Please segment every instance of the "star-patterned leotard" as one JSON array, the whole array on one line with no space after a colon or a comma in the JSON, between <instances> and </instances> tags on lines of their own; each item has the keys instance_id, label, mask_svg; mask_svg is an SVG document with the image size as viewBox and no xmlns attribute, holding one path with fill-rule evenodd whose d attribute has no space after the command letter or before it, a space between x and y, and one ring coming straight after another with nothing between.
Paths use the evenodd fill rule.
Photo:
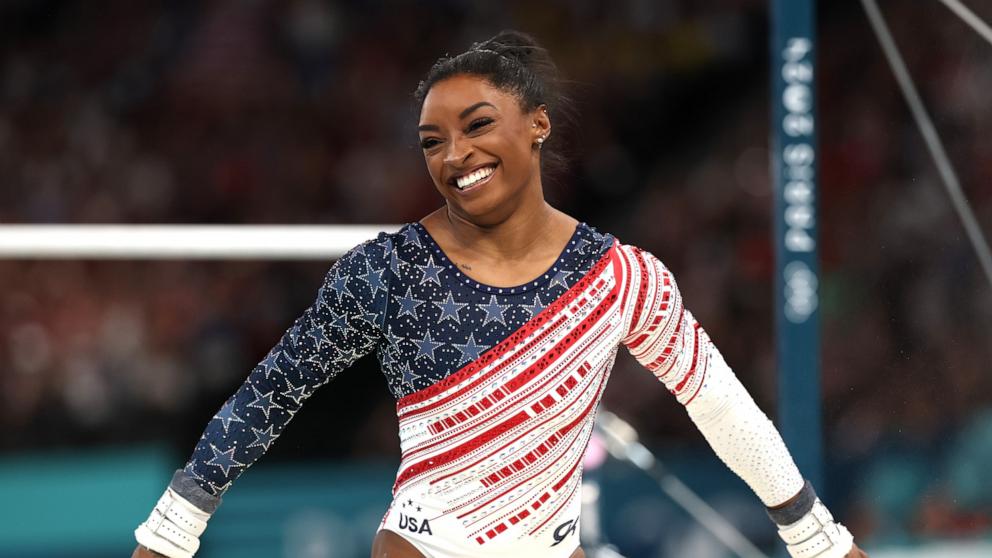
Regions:
<instances>
[{"instance_id":1,"label":"star-patterned leotard","mask_svg":"<svg viewBox=\"0 0 992 558\"><path fill-rule=\"evenodd\" d=\"M237 477L270 447L309 395L363 355L375 350L397 405L402 456L390 506L380 526L403 536L429 558L456 556L569 556L576 547L582 455L592 430L593 419L617 351L622 343L674 393L720 456L770 505L787 500L804 483L773 427L756 406L683 304L670 272L654 257L580 223L552 268L528 284L501 288L481 284L460 273L421 224L413 223L354 248L332 266L315 300L210 422L174 488L195 503L220 497Z\"/></svg>"}]
</instances>

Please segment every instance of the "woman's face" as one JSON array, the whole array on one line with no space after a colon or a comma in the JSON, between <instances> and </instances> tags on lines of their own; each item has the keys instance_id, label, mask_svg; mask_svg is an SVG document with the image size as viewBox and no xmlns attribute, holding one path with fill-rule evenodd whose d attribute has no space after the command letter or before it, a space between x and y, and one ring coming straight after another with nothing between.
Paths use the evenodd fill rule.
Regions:
<instances>
[{"instance_id":1,"label":"woman's face","mask_svg":"<svg viewBox=\"0 0 992 558\"><path fill-rule=\"evenodd\" d=\"M457 75L434 84L426 96L421 110L419 132L422 147L428 169L436 188L446 200L450 210L474 223L482 225L502 222L523 203L534 198L544 200L541 191L539 150L535 146L538 137L546 137L550 131L550 123L543 107L530 111L522 111L518 97L493 86L483 78L467 75Z\"/></svg>"}]
</instances>

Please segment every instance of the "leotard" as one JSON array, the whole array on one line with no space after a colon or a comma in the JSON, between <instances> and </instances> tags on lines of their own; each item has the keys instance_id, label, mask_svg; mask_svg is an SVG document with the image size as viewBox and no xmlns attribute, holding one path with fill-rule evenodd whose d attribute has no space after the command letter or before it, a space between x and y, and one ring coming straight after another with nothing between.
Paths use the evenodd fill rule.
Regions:
<instances>
[{"instance_id":1,"label":"leotard","mask_svg":"<svg viewBox=\"0 0 992 558\"><path fill-rule=\"evenodd\" d=\"M389 507L380 527L400 534L429 558L538 556L567 557L577 548L582 456L590 435L597 407L619 347L623 345L665 384L686 409L717 453L770 506L797 494L804 483L773 426L754 404L692 315L685 309L671 273L651 255L580 223L552 268L528 284L502 288L480 284L458 271L422 225L415 223L357 246L331 267L316 298L208 424L186 467L173 478L173 489L210 512L234 480L270 447L308 396L357 359L375 349L391 393L396 397L402 458Z\"/></svg>"}]
</instances>

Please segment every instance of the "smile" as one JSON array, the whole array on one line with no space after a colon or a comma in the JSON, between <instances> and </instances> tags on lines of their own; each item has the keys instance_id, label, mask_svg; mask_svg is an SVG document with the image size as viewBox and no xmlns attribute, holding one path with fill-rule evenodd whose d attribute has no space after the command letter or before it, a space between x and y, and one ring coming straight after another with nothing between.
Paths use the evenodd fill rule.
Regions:
<instances>
[{"instance_id":1,"label":"smile","mask_svg":"<svg viewBox=\"0 0 992 558\"><path fill-rule=\"evenodd\" d=\"M497 165L493 165L481 168L468 174L455 179L455 183L457 188L462 191L473 189L487 182L494 173Z\"/></svg>"}]
</instances>

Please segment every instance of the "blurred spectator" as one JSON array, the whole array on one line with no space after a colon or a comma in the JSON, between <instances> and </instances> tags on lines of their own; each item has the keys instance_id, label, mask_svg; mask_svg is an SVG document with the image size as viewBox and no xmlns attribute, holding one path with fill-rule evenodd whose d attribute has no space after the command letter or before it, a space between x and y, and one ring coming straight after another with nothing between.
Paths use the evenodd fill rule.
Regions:
<instances>
[{"instance_id":1,"label":"blurred spectator","mask_svg":"<svg viewBox=\"0 0 992 558\"><path fill-rule=\"evenodd\" d=\"M753 1L510 2L474 11L461 3L275 1L87 2L5 2L0 9L0 221L12 223L350 223L413 221L438 204L417 148L411 91L435 58L506 27L521 27L543 39L575 86L582 109L582 128L568 132L578 154L569 175L549 187L549 196L582 220L656 253L675 271L688 303L764 409L774 408L771 294L765 3ZM992 463L990 348L983 335L991 329L992 297L862 15L850 6L821 7L820 130L823 362L828 453L836 471L854 471L855 482L836 482L838 497L856 503L844 515L859 537L944 536L989 532L992 501L981 463ZM327 263L32 262L0 261L0 418L0 447L6 451L159 439L188 449L205 420L309 301ZM992 86L988 47L941 7L889 2L884 7L981 222L992 218L992 118L985 96ZM702 443L680 408L631 359L620 359L606 401L635 420L656 446ZM387 392L367 362L368 374L345 374L334 385L371 394L360 411L377 417L360 429L321 433L322 440L291 451L349 455L395 452Z\"/></svg>"}]
</instances>

